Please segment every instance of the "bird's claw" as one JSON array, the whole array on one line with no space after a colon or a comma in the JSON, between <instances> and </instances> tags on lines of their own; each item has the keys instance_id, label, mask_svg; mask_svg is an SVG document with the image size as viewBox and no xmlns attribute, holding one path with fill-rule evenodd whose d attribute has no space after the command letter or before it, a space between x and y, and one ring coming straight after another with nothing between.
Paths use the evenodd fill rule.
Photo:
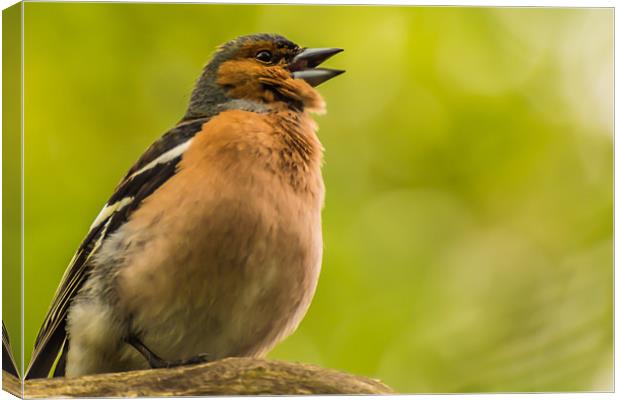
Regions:
<instances>
[{"instance_id":1,"label":"bird's claw","mask_svg":"<svg viewBox=\"0 0 620 400\"><path fill-rule=\"evenodd\" d=\"M176 360L169 361L161 359L157 360L150 360L150 367L155 369L158 368L171 368L179 366L199 364L208 362L212 361L212 357L206 353L202 353L195 356L186 359Z\"/></svg>"},{"instance_id":2,"label":"bird's claw","mask_svg":"<svg viewBox=\"0 0 620 400\"><path fill-rule=\"evenodd\" d=\"M201 353L187 359L169 361L162 358L152 351L145 345L142 342L136 335L130 335L125 339L127 343L133 347L145 358L148 363L150 368L154 369L165 368L169 368L179 366L197 364L213 361L213 357L206 353Z\"/></svg>"}]
</instances>

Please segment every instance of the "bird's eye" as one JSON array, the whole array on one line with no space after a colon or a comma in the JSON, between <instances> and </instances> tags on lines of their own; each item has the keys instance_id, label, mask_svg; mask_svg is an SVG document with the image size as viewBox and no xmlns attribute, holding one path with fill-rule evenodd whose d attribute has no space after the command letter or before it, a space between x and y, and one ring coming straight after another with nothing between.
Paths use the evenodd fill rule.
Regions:
<instances>
[{"instance_id":1,"label":"bird's eye","mask_svg":"<svg viewBox=\"0 0 620 400\"><path fill-rule=\"evenodd\" d=\"M267 63L271 62L272 58L272 53L266 50L262 50L257 53L255 57L256 57L256 59L262 62Z\"/></svg>"}]
</instances>

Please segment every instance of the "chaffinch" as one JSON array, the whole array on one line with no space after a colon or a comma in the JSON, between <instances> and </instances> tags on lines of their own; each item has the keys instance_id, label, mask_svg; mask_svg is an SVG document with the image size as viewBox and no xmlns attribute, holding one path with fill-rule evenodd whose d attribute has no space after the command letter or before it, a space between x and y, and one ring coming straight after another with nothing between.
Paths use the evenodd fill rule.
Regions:
<instances>
[{"instance_id":1,"label":"chaffinch","mask_svg":"<svg viewBox=\"0 0 620 400\"><path fill-rule=\"evenodd\" d=\"M295 330L309 306L317 284L322 258L321 212L325 191L321 175L322 147L315 133L316 126L308 113L324 111L324 101L314 87L344 71L315 67L342 49L303 49L280 35L262 34L240 37L221 46L204 69L191 96L189 107L181 122L150 146L125 176L95 220L65 273L37 338L26 378L69 376L170 366L234 356L261 357Z\"/></svg>"}]
</instances>

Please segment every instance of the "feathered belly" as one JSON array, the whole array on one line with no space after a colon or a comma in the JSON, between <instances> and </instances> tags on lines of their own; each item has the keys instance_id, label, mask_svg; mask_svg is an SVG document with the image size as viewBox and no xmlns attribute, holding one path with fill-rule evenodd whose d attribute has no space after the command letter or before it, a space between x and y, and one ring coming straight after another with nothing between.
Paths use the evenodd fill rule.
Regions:
<instances>
[{"instance_id":1,"label":"feathered belly","mask_svg":"<svg viewBox=\"0 0 620 400\"><path fill-rule=\"evenodd\" d=\"M224 194L208 197L210 201L194 202L189 194L178 207L186 213L150 211L148 202L125 228L125 245L131 246L128 258L119 275L119 304L130 317L130 331L137 333L148 347L163 358L172 360L190 357L200 353L207 353L215 358L230 356L261 356L295 329L308 307L315 290L320 268L322 245L319 207L301 203L292 193L280 194L276 200L271 196L261 196L261 192L249 196L228 197ZM144 228L149 225L158 226L157 230Z\"/></svg>"}]
</instances>

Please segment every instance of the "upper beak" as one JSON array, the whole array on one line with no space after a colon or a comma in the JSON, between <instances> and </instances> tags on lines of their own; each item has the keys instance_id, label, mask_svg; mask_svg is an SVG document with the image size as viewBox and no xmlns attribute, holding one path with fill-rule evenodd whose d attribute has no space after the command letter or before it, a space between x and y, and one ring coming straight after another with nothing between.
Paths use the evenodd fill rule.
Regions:
<instances>
[{"instance_id":1,"label":"upper beak","mask_svg":"<svg viewBox=\"0 0 620 400\"><path fill-rule=\"evenodd\" d=\"M324 68L315 68L320 64L343 50L339 48L307 48L293 58L288 67L292 73L293 78L304 80L314 87L332 78L345 72L344 70L339 70Z\"/></svg>"}]
</instances>

